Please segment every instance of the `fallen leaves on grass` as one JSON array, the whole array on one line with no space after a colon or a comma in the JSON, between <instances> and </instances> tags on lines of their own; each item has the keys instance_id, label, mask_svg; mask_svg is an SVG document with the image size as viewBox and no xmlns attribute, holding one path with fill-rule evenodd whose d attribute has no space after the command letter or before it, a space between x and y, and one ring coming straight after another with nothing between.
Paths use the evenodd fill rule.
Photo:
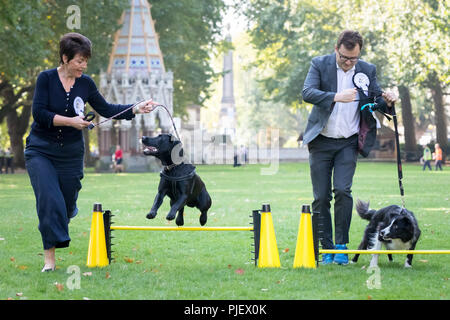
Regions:
<instances>
[{"instance_id":1,"label":"fallen leaves on grass","mask_svg":"<svg viewBox=\"0 0 450 320\"><path fill-rule=\"evenodd\" d=\"M282 251L285 253L289 252L289 248L286 248Z\"/></svg>"},{"instance_id":2,"label":"fallen leaves on grass","mask_svg":"<svg viewBox=\"0 0 450 320\"><path fill-rule=\"evenodd\" d=\"M64 285L60 283L56 282L54 284L58 291L60 291L60 292L64 290Z\"/></svg>"},{"instance_id":3,"label":"fallen leaves on grass","mask_svg":"<svg viewBox=\"0 0 450 320\"><path fill-rule=\"evenodd\" d=\"M235 270L235 273L239 275L242 275L246 272L241 268L239 268Z\"/></svg>"},{"instance_id":4,"label":"fallen leaves on grass","mask_svg":"<svg viewBox=\"0 0 450 320\"><path fill-rule=\"evenodd\" d=\"M105 275L106 280L107 279L111 278L111 276L109 272L107 271Z\"/></svg>"}]
</instances>

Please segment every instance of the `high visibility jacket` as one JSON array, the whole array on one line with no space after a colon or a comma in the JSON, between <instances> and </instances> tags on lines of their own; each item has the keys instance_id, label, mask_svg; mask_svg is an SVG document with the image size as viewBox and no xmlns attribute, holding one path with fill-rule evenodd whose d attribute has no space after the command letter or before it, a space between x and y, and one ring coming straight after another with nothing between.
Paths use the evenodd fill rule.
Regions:
<instances>
[{"instance_id":1,"label":"high visibility jacket","mask_svg":"<svg viewBox=\"0 0 450 320\"><path fill-rule=\"evenodd\" d=\"M442 149L440 148L436 148L435 153L435 160L441 160L442 162Z\"/></svg>"}]
</instances>

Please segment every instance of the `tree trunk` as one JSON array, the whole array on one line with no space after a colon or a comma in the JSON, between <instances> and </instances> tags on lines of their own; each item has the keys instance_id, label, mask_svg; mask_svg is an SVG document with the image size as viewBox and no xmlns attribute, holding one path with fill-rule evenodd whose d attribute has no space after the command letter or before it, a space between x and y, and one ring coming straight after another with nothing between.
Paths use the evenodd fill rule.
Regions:
<instances>
[{"instance_id":1,"label":"tree trunk","mask_svg":"<svg viewBox=\"0 0 450 320\"><path fill-rule=\"evenodd\" d=\"M402 120L404 128L405 148L406 161L415 161L418 159L416 139L415 132L415 121L412 113L412 109L409 88L405 86L398 86L401 102L401 106Z\"/></svg>"},{"instance_id":2,"label":"tree trunk","mask_svg":"<svg viewBox=\"0 0 450 320\"><path fill-rule=\"evenodd\" d=\"M430 75L429 87L431 91L435 109L436 138L436 141L440 146L443 152L443 163L445 163L446 157L448 151L447 149L448 145L447 138L447 116L445 111L444 102L444 97L442 88L439 80L435 74Z\"/></svg>"},{"instance_id":3,"label":"tree trunk","mask_svg":"<svg viewBox=\"0 0 450 320\"><path fill-rule=\"evenodd\" d=\"M7 122L8 132L10 139L10 143L12 152L14 156L14 166L16 167L25 168L24 152L23 137L26 132L28 128L31 114L31 103L28 103L23 106L22 111L20 115L18 115L17 110L13 110L7 114Z\"/></svg>"}]
</instances>

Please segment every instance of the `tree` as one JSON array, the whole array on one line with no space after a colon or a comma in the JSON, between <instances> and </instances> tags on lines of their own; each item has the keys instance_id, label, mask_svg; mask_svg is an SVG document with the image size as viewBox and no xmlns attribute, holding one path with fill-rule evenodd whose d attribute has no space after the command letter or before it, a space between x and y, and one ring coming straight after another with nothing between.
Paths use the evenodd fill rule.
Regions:
<instances>
[{"instance_id":1,"label":"tree","mask_svg":"<svg viewBox=\"0 0 450 320\"><path fill-rule=\"evenodd\" d=\"M442 145L447 146L446 117L441 94L448 85L450 76L448 70L450 53L449 48L448 0L444 1L422 0L376 1L342 0L338 1L318 0L314 1L251 0L243 11L250 21L249 28L253 44L259 51L259 58L254 64L266 72L261 79L265 93L274 101L282 102L286 107L301 101L300 92L311 60L314 56L331 53L336 39L342 29L356 29L363 35L365 42L362 52L362 58L376 65L378 78L382 87L399 87L402 104L402 120L405 130L406 150L415 153L416 149L415 134L415 124L409 90L414 86L430 87L435 102L436 124L438 135ZM303 104L296 104L302 108Z\"/></svg>"},{"instance_id":2,"label":"tree","mask_svg":"<svg viewBox=\"0 0 450 320\"><path fill-rule=\"evenodd\" d=\"M89 1L82 1L79 5L81 13L81 22L79 30L69 30L66 23L68 17L67 8L74 2L66 0L58 1L3 1L0 16L0 40L2 44L0 52L5 59L0 60L0 122L7 119L10 142L14 156L16 166L24 167L23 150L23 136L28 129L31 111L31 103L37 74L42 70L58 66L59 62L59 38L64 34L71 31L79 32L87 36L93 43L93 56L89 63L88 74L94 75L105 66L112 42L112 36L119 26L109 21L117 21L128 2L123 0L93 2Z\"/></svg>"},{"instance_id":3,"label":"tree","mask_svg":"<svg viewBox=\"0 0 450 320\"><path fill-rule=\"evenodd\" d=\"M218 76L210 65L210 54L218 44L220 40L221 25L222 15L226 7L223 0L179 0L175 1L155 0L150 2L156 30L160 37L160 45L166 67L174 72L174 111L183 116L187 105L192 104L203 105L204 101L211 95L209 88L212 81Z\"/></svg>"},{"instance_id":4,"label":"tree","mask_svg":"<svg viewBox=\"0 0 450 320\"><path fill-rule=\"evenodd\" d=\"M393 67L392 72L396 78L402 102L402 114L405 131L405 152L414 153L416 149L414 135L414 125L409 94L409 88L413 87L428 88L433 96L437 140L443 147L444 154L446 153L447 141L447 124L442 92L444 87L450 83L450 78L448 70L449 64L448 57L450 53L448 45L449 41L448 28L448 1L432 1L416 0L412 1L397 1L390 6L391 14L389 20L389 46L393 49L389 56ZM402 12L401 16L397 12Z\"/></svg>"},{"instance_id":5,"label":"tree","mask_svg":"<svg viewBox=\"0 0 450 320\"><path fill-rule=\"evenodd\" d=\"M16 166L24 166L22 138L28 127L31 110L31 101L34 90L34 83L33 79L38 69L46 63L42 57L47 57L50 51L46 45L41 39L52 36L49 22L45 14L46 6L41 2L28 2L3 1L0 16L0 43L1 41L0 53L3 58L0 62L0 114L0 123L6 118L10 142ZM36 20L42 22L36 24Z\"/></svg>"},{"instance_id":6,"label":"tree","mask_svg":"<svg viewBox=\"0 0 450 320\"><path fill-rule=\"evenodd\" d=\"M18 125L17 121L26 122L22 117L30 113L23 112L23 108L29 108L37 75L40 71L58 66L59 62L58 48L60 36L71 31L82 33L93 42L93 54L86 73L95 78L101 70L106 68L114 34L119 27L118 22L123 11L129 4L129 0L91 1L77 1L81 15L80 29L69 30L67 24L70 14L66 9L75 3L70 0L17 1L3 0L0 15L0 52L5 59L0 59L0 124L11 111L17 114L7 118L14 123L8 124L11 134L20 135L21 130L14 129ZM183 114L187 104L201 104L209 94L209 86L216 76L208 64L210 52L219 41L221 15L226 7L223 0L170 1L156 0L149 1L152 5L152 14L156 21L156 28L161 37L160 42L167 68L175 73L174 88L174 105L177 113ZM20 154L23 147L21 143L15 153ZM20 141L22 138L14 137L10 141ZM23 162L15 165L23 166ZM88 138L84 141L89 142Z\"/></svg>"}]
</instances>

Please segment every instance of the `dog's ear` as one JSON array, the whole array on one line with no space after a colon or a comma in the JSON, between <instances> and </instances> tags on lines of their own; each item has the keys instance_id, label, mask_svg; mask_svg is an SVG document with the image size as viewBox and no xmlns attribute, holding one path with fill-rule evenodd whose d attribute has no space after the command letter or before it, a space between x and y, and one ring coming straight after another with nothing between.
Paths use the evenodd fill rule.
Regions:
<instances>
[{"instance_id":1,"label":"dog's ear","mask_svg":"<svg viewBox=\"0 0 450 320\"><path fill-rule=\"evenodd\" d=\"M182 163L184 159L183 160L184 155L183 146L181 142L177 140L176 140L175 144L171 152L171 158L173 163L178 164Z\"/></svg>"}]
</instances>

